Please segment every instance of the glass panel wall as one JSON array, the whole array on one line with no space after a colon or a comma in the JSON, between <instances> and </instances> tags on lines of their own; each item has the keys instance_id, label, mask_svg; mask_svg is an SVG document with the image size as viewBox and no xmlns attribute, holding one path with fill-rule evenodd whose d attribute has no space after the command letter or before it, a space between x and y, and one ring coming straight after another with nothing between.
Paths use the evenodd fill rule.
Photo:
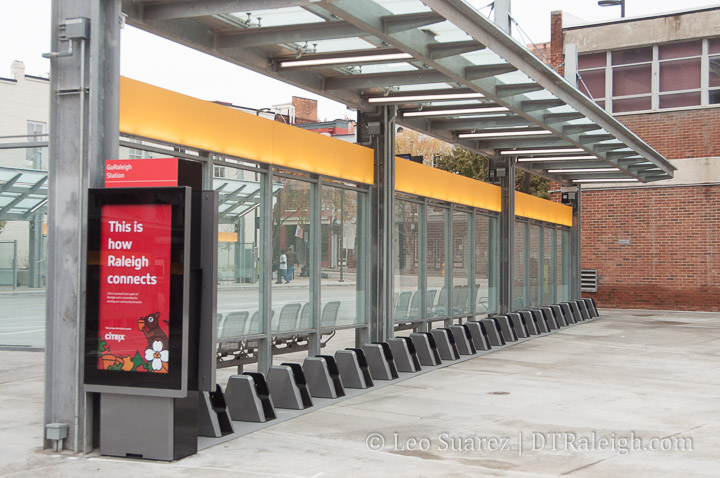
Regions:
<instances>
[{"instance_id":1,"label":"glass panel wall","mask_svg":"<svg viewBox=\"0 0 720 478\"><path fill-rule=\"evenodd\" d=\"M452 316L467 316L470 312L470 299L469 280L470 262L471 258L470 253L470 214L462 211L454 210L452 216Z\"/></svg>"},{"instance_id":2,"label":"glass panel wall","mask_svg":"<svg viewBox=\"0 0 720 478\"><path fill-rule=\"evenodd\" d=\"M527 306L526 297L526 273L527 269L526 238L526 223L515 220L514 237L513 286L513 299L514 303L511 309L516 310Z\"/></svg>"},{"instance_id":3,"label":"glass panel wall","mask_svg":"<svg viewBox=\"0 0 720 478\"><path fill-rule=\"evenodd\" d=\"M490 282L490 266L489 262L490 256L490 217L483 215L477 214L475 218L475 277L476 299L476 313L483 314L488 313L490 296L489 292Z\"/></svg>"},{"instance_id":4,"label":"glass panel wall","mask_svg":"<svg viewBox=\"0 0 720 478\"><path fill-rule=\"evenodd\" d=\"M312 183L292 178L275 176L272 217L272 258L274 277L271 296L272 300L272 333L281 334L299 330L306 330L314 327L312 319L310 300L310 279L313 265L311 259L313 245L312 241L318 239L311 236L312 216L312 193L315 187Z\"/></svg>"},{"instance_id":5,"label":"glass panel wall","mask_svg":"<svg viewBox=\"0 0 720 478\"><path fill-rule=\"evenodd\" d=\"M260 294L259 280L262 264L260 260L264 244L260 237L259 220L264 209L261 203L263 188L263 174L256 172L222 166L215 166L215 175L212 188L219 192L218 211L218 296L217 300L218 322L218 341L241 336L263 333L259 312Z\"/></svg>"},{"instance_id":6,"label":"glass panel wall","mask_svg":"<svg viewBox=\"0 0 720 478\"><path fill-rule=\"evenodd\" d=\"M488 218L489 233L488 256L488 282L487 313L499 313L499 262L500 258L499 251L500 243L499 220L499 216L493 215Z\"/></svg>"},{"instance_id":7,"label":"glass panel wall","mask_svg":"<svg viewBox=\"0 0 720 478\"><path fill-rule=\"evenodd\" d=\"M527 268L529 281L527 285L528 307L536 307L540 306L540 262L540 226L533 224L528 225L529 230L528 249L528 261Z\"/></svg>"},{"instance_id":8,"label":"glass panel wall","mask_svg":"<svg viewBox=\"0 0 720 478\"><path fill-rule=\"evenodd\" d=\"M561 234L561 239L557 241L557 258L558 262L557 266L557 273L556 278L558 286L558 302L570 300L570 279L571 275L570 271L571 263L570 257L571 249L570 234L572 233L568 230L558 230L558 234Z\"/></svg>"},{"instance_id":9,"label":"glass panel wall","mask_svg":"<svg viewBox=\"0 0 720 478\"><path fill-rule=\"evenodd\" d=\"M554 234L555 228L547 225L542 228L543 239L542 270L542 278L541 282L542 288L542 294L541 305L551 305L554 301L554 294L553 290L554 286L554 265L553 260L554 242Z\"/></svg>"},{"instance_id":10,"label":"glass panel wall","mask_svg":"<svg viewBox=\"0 0 720 478\"><path fill-rule=\"evenodd\" d=\"M399 321L416 319L421 317L419 288L420 280L419 268L420 264L419 249L419 204L413 202L396 199L395 203L394 238L395 260L394 269L394 320Z\"/></svg>"},{"instance_id":11,"label":"glass panel wall","mask_svg":"<svg viewBox=\"0 0 720 478\"><path fill-rule=\"evenodd\" d=\"M363 253L365 245L360 242L364 240L363 205L361 201L365 199L366 194L353 190L323 184L322 189L321 218L321 276L320 281L321 309L319 313L322 327L338 327L366 323L365 300L367 291L365 286L363 269L366 265L366 258Z\"/></svg>"},{"instance_id":12,"label":"glass panel wall","mask_svg":"<svg viewBox=\"0 0 720 478\"><path fill-rule=\"evenodd\" d=\"M427 206L427 313L428 317L448 317L450 300L448 292L445 274L446 266L446 237L449 209L435 206Z\"/></svg>"}]
</instances>

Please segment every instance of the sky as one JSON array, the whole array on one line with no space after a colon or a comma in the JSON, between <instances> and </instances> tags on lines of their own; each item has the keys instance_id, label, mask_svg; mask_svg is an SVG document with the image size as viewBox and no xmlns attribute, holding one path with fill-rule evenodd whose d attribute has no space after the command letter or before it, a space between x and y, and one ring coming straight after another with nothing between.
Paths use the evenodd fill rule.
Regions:
<instances>
[{"instance_id":1,"label":"sky","mask_svg":"<svg viewBox=\"0 0 720 478\"><path fill-rule=\"evenodd\" d=\"M126 25L122 32L121 47L121 74L139 80L206 100L219 100L257 109L290 102L292 96L318 99L320 120L350 117L354 119L355 113L335 102L211 57ZM23 61L26 67L26 74L47 77L50 68L49 61L42 58L41 54L50 50L50 14L51 0L0 0L0 77L11 78L10 67L13 60ZM555 10L561 10L572 15L592 21L620 18L620 7L599 7L596 0L512 0L511 14L524 33L515 32L515 36L524 43L541 43L550 40L550 13ZM684 0L681 5L675 0L626 0L626 17L630 17L717 5L718 1L704 0ZM490 0L468 0L487 15Z\"/></svg>"}]
</instances>

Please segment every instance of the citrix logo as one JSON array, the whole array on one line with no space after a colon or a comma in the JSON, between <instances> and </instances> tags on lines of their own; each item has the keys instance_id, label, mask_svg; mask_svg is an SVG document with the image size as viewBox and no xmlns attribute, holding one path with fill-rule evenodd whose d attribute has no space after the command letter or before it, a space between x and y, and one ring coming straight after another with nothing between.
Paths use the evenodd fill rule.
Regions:
<instances>
[{"instance_id":1,"label":"citrix logo","mask_svg":"<svg viewBox=\"0 0 720 478\"><path fill-rule=\"evenodd\" d=\"M121 342L125 340L125 334L120 334L108 333L104 336L105 340L113 340L119 342Z\"/></svg>"}]
</instances>

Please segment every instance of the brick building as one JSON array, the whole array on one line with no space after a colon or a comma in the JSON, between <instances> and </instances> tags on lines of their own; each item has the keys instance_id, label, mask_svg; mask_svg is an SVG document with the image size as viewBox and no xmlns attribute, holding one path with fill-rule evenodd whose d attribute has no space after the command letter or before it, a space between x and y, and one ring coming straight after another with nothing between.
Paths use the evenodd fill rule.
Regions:
<instances>
[{"instance_id":1,"label":"brick building","mask_svg":"<svg viewBox=\"0 0 720 478\"><path fill-rule=\"evenodd\" d=\"M652 16L581 24L563 24L562 12L552 13L551 61L559 69L577 67L578 87L679 168L673 179L644 185L619 183L582 187L582 270L597 270L599 278L597 292L584 294L595 298L602 307L720 311L720 29L720 6Z\"/></svg>"}]
</instances>

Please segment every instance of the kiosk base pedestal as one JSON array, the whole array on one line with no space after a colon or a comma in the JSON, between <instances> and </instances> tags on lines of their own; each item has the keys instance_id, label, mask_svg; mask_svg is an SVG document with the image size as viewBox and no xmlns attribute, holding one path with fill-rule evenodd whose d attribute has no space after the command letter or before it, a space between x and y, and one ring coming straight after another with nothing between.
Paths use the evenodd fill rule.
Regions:
<instances>
[{"instance_id":1,"label":"kiosk base pedestal","mask_svg":"<svg viewBox=\"0 0 720 478\"><path fill-rule=\"evenodd\" d=\"M189 391L187 398L174 398L102 393L100 400L101 407L100 450L101 455L171 461L197 453L198 421L197 417L198 403L198 392Z\"/></svg>"}]
</instances>

